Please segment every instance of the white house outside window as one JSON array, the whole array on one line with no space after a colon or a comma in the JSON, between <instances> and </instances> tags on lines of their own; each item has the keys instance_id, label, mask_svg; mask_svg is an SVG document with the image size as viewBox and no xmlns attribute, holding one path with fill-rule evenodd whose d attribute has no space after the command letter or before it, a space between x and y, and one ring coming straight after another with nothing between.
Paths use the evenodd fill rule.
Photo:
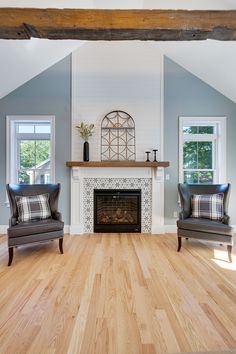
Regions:
<instances>
[{"instance_id":1,"label":"white house outside window","mask_svg":"<svg viewBox=\"0 0 236 354\"><path fill-rule=\"evenodd\" d=\"M36 116L32 117L18 116L7 116L7 183L34 184L42 184L54 182L54 116Z\"/></svg>"},{"instance_id":2,"label":"white house outside window","mask_svg":"<svg viewBox=\"0 0 236 354\"><path fill-rule=\"evenodd\" d=\"M180 182L198 184L203 184L224 183L226 179L226 117L179 117L179 178Z\"/></svg>"}]
</instances>

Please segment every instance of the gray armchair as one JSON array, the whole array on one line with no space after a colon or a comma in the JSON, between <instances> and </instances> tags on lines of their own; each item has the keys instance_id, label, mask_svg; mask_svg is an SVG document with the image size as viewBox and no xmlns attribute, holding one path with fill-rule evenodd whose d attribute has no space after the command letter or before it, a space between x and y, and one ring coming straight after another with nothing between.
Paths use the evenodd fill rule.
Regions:
<instances>
[{"instance_id":1,"label":"gray armchair","mask_svg":"<svg viewBox=\"0 0 236 354\"><path fill-rule=\"evenodd\" d=\"M60 190L60 184L45 184L31 185L9 184L7 186L7 190L10 206L11 215L9 221L9 227L7 231L8 237L9 261L7 266L11 265L13 258L13 248L21 245L42 242L55 239L59 239L59 248L61 253L63 253L63 248L64 224L61 220L61 215L58 211L58 201ZM48 201L50 209L50 218L35 221L23 222L19 222L18 210L16 200L17 196L36 196L48 193Z\"/></svg>"},{"instance_id":2,"label":"gray armchair","mask_svg":"<svg viewBox=\"0 0 236 354\"><path fill-rule=\"evenodd\" d=\"M228 204L230 189L230 184L197 185L193 184L178 184L178 189L180 197L182 210L179 215L179 220L177 221L178 251L180 251L183 237L187 239L190 238L212 241L227 245L228 257L230 262L232 262L232 255L231 257L233 241L233 228L229 224L228 208ZM192 212L191 205L191 196L194 194L216 194L221 192L223 195L223 216L222 220L217 221L204 218L195 218L191 217Z\"/></svg>"}]
</instances>

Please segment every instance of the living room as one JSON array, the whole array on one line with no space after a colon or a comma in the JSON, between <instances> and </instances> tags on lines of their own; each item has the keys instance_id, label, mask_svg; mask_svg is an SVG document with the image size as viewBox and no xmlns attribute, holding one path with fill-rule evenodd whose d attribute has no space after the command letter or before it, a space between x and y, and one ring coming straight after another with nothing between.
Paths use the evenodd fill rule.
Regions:
<instances>
[{"instance_id":1,"label":"living room","mask_svg":"<svg viewBox=\"0 0 236 354\"><path fill-rule=\"evenodd\" d=\"M1 163L0 184L0 253L2 309L0 337L1 353L157 353L231 351L236 348L235 299L235 249L232 250L231 263L225 242L208 242L183 236L182 249L177 253L177 222L182 202L177 187L179 182L198 184L231 184L228 213L231 227L235 228L236 173L234 162L236 115L236 98L232 89L230 93L226 92L225 81L221 84L222 71L221 58L215 58L215 63L207 59L205 69L201 71L196 62L205 62L200 56L208 55L212 58L221 49L234 55L235 41L166 42L129 40L125 41L63 41L53 60L45 51L43 60L47 61L47 67L32 72L30 78L25 78L0 99ZM58 210L64 223L63 251L56 241L14 246L14 255L8 268L8 223L10 212L6 191L6 183L60 183ZM95 228L96 211L95 195L95 191L116 191L111 199L119 200L121 191L126 191L133 201L133 191L139 191L141 196L136 214L119 211L122 205L111 207L108 216L100 213L103 225L115 213L116 227L113 218L109 228ZM207 127L207 138L201 138L202 150L197 153L199 166L193 167L195 159L193 147L199 134L192 133L198 128ZM80 133L81 123L94 126L88 139L89 157L84 158L84 141ZM128 124L125 148L121 145L122 131L118 129L121 121ZM233 5L226 2L220 7L216 3L214 9L234 10ZM45 49L53 51L55 41L46 42ZM40 40L33 39L26 46L36 48ZM103 144L108 131L116 138ZM194 57L191 63L190 57L181 58L181 51ZM115 123L110 131L107 121ZM200 168L200 156L204 164L209 164ZM139 223L132 222L136 215Z\"/></svg>"}]
</instances>

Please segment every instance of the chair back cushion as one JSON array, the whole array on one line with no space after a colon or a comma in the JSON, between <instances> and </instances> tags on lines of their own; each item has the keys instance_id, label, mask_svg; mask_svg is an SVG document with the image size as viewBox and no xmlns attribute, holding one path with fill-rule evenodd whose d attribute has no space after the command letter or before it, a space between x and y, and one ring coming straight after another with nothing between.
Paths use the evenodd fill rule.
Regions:
<instances>
[{"instance_id":1,"label":"chair back cushion","mask_svg":"<svg viewBox=\"0 0 236 354\"><path fill-rule=\"evenodd\" d=\"M185 218L190 217L192 213L191 200L192 196L195 194L207 195L212 194L223 194L223 212L227 214L228 208L228 203L230 191L230 184L221 184L203 185L180 183L178 185L178 189L181 203L182 211L184 215Z\"/></svg>"},{"instance_id":2,"label":"chair back cushion","mask_svg":"<svg viewBox=\"0 0 236 354\"><path fill-rule=\"evenodd\" d=\"M222 221L223 215L224 217L223 204L223 197L224 199L223 193L217 193L219 194L215 194L195 195L197 194L192 195L191 200L191 205L192 213L191 217L196 218L204 218L217 221Z\"/></svg>"},{"instance_id":3,"label":"chair back cushion","mask_svg":"<svg viewBox=\"0 0 236 354\"><path fill-rule=\"evenodd\" d=\"M28 196L15 196L18 213L18 221L19 223L24 222L39 221L40 220L47 219L51 217L51 212L49 202L49 194L40 194L42 195Z\"/></svg>"},{"instance_id":4,"label":"chair back cushion","mask_svg":"<svg viewBox=\"0 0 236 354\"><path fill-rule=\"evenodd\" d=\"M60 190L60 184L39 184L31 185L11 184L7 184L7 189L10 206L11 212L11 216L17 219L18 221L18 210L16 202L16 197L19 196L25 197L34 196L45 194L49 194L49 202L50 210L52 215L58 211L58 202Z\"/></svg>"}]
</instances>

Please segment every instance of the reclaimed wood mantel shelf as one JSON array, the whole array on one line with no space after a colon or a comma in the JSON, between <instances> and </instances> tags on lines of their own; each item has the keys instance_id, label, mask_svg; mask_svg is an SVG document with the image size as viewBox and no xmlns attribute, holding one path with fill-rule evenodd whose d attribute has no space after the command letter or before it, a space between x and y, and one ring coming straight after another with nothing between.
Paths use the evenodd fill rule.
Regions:
<instances>
[{"instance_id":1,"label":"reclaimed wood mantel shelf","mask_svg":"<svg viewBox=\"0 0 236 354\"><path fill-rule=\"evenodd\" d=\"M158 161L154 162L138 161L85 161L87 162L81 161L67 161L66 164L67 167L150 167L156 168L161 167L168 167L169 165L169 161Z\"/></svg>"}]
</instances>

